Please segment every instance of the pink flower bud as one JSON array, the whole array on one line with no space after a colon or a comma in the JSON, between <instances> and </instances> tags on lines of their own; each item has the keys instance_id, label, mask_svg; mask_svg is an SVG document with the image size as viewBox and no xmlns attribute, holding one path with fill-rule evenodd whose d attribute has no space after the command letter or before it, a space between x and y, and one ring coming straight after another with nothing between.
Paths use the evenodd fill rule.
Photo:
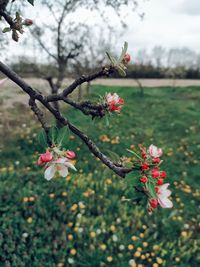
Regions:
<instances>
[{"instance_id":1,"label":"pink flower bud","mask_svg":"<svg viewBox=\"0 0 200 267\"><path fill-rule=\"evenodd\" d=\"M151 172L151 176L154 178L158 178L160 176L160 172L156 169L153 169Z\"/></svg>"},{"instance_id":2,"label":"pink flower bud","mask_svg":"<svg viewBox=\"0 0 200 267\"><path fill-rule=\"evenodd\" d=\"M161 171L160 173L160 177L164 179L165 177L166 179L167 175L165 171Z\"/></svg>"},{"instance_id":3,"label":"pink flower bud","mask_svg":"<svg viewBox=\"0 0 200 267\"><path fill-rule=\"evenodd\" d=\"M33 23L34 22L30 19L25 19L24 21L24 25L27 26L31 26Z\"/></svg>"},{"instance_id":4,"label":"pink flower bud","mask_svg":"<svg viewBox=\"0 0 200 267\"><path fill-rule=\"evenodd\" d=\"M37 162L37 165L41 166L45 164L41 161L41 156L40 156Z\"/></svg>"},{"instance_id":5,"label":"pink flower bud","mask_svg":"<svg viewBox=\"0 0 200 267\"><path fill-rule=\"evenodd\" d=\"M76 156L75 152L73 151L68 150L66 153L66 157L69 159L74 159Z\"/></svg>"},{"instance_id":6,"label":"pink flower bud","mask_svg":"<svg viewBox=\"0 0 200 267\"><path fill-rule=\"evenodd\" d=\"M158 204L158 200L156 199L151 199L149 203L150 205L153 209L157 208Z\"/></svg>"},{"instance_id":7,"label":"pink flower bud","mask_svg":"<svg viewBox=\"0 0 200 267\"><path fill-rule=\"evenodd\" d=\"M125 53L124 60L127 65L131 60L131 58L130 54L127 53L126 55Z\"/></svg>"},{"instance_id":8,"label":"pink flower bud","mask_svg":"<svg viewBox=\"0 0 200 267\"><path fill-rule=\"evenodd\" d=\"M38 160L38 165L42 165L44 163L50 162L53 158L53 156L51 152L47 151L46 152L46 153L41 154Z\"/></svg>"},{"instance_id":9,"label":"pink flower bud","mask_svg":"<svg viewBox=\"0 0 200 267\"><path fill-rule=\"evenodd\" d=\"M153 161L153 163L158 164L160 162L160 158L154 158Z\"/></svg>"},{"instance_id":10,"label":"pink flower bud","mask_svg":"<svg viewBox=\"0 0 200 267\"><path fill-rule=\"evenodd\" d=\"M140 180L142 183L146 183L148 180L146 176L144 176L140 178Z\"/></svg>"},{"instance_id":11,"label":"pink flower bud","mask_svg":"<svg viewBox=\"0 0 200 267\"><path fill-rule=\"evenodd\" d=\"M163 184L163 179L159 178L161 179L158 179L156 184L160 186L161 185Z\"/></svg>"},{"instance_id":12,"label":"pink flower bud","mask_svg":"<svg viewBox=\"0 0 200 267\"><path fill-rule=\"evenodd\" d=\"M142 167L142 171L145 171L149 169L149 164L146 162L144 162L141 167Z\"/></svg>"}]
</instances>

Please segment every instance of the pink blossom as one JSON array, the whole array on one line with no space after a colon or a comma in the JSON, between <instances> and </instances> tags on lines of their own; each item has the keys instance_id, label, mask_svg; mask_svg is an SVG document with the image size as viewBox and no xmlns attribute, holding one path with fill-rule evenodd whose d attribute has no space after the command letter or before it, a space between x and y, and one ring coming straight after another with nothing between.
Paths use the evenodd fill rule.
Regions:
<instances>
[{"instance_id":1,"label":"pink blossom","mask_svg":"<svg viewBox=\"0 0 200 267\"><path fill-rule=\"evenodd\" d=\"M171 208L173 207L173 203L172 202L169 198L170 194L171 196L171 191L168 189L169 183L166 183L162 185L157 187L158 188L157 193L158 202L162 208Z\"/></svg>"},{"instance_id":2,"label":"pink blossom","mask_svg":"<svg viewBox=\"0 0 200 267\"><path fill-rule=\"evenodd\" d=\"M58 172L60 176L65 177L67 176L69 172L68 173L68 168L70 168L76 171L76 169L72 163L67 160L69 159L65 158L58 158L58 159L47 164L47 168L46 168L44 176L46 180L51 180L57 172Z\"/></svg>"},{"instance_id":3,"label":"pink blossom","mask_svg":"<svg viewBox=\"0 0 200 267\"><path fill-rule=\"evenodd\" d=\"M76 156L75 152L73 151L68 150L66 153L66 157L69 159L74 159Z\"/></svg>"},{"instance_id":4,"label":"pink blossom","mask_svg":"<svg viewBox=\"0 0 200 267\"><path fill-rule=\"evenodd\" d=\"M155 145L151 144L149 147L148 151L151 157L156 158L157 158L161 157L163 153L161 148L156 147Z\"/></svg>"},{"instance_id":5,"label":"pink blossom","mask_svg":"<svg viewBox=\"0 0 200 267\"><path fill-rule=\"evenodd\" d=\"M113 112L119 112L124 104L124 100L121 98L120 98L118 94L114 93L115 94L108 93L105 98L106 98L106 101L108 105L110 111Z\"/></svg>"}]
</instances>

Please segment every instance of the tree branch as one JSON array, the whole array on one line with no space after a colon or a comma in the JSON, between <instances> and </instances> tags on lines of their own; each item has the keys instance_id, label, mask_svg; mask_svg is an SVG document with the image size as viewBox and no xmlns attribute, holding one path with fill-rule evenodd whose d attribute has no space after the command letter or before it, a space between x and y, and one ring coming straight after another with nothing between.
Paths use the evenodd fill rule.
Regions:
<instances>
[{"instance_id":1,"label":"tree branch","mask_svg":"<svg viewBox=\"0 0 200 267\"><path fill-rule=\"evenodd\" d=\"M108 66L110 67L103 67L102 70L99 71L93 74L86 76L84 76L84 75L77 79L69 86L65 89L64 88L63 92L57 95L51 95L47 96L47 101L50 102L56 101L58 100L62 100L70 94L79 86L85 82L89 82L95 79L101 77L106 76L108 77L112 72L113 74L114 70L113 66Z\"/></svg>"},{"instance_id":2,"label":"tree branch","mask_svg":"<svg viewBox=\"0 0 200 267\"><path fill-rule=\"evenodd\" d=\"M30 98L29 103L30 106L33 112L34 112L42 126L42 127L44 130L46 134L47 140L48 145L51 146L52 144L52 143L49 137L49 128L47 122L46 123L44 115L43 113L38 107L33 98Z\"/></svg>"},{"instance_id":3,"label":"tree branch","mask_svg":"<svg viewBox=\"0 0 200 267\"><path fill-rule=\"evenodd\" d=\"M140 169L140 167L135 166L131 168L127 168L118 163L114 162L108 157L102 153L93 141L84 133L80 130L74 125L70 123L68 119L63 116L59 111L52 107L48 101L48 98L43 96L41 93L35 90L30 86L12 70L1 62L0 63L0 70L9 78L14 82L25 92L29 95L31 99L29 103L41 123L43 127L47 131L48 127L44 119L43 114L40 110L35 103L36 99L46 107L50 112L62 125L66 126L85 143L94 156L98 158L107 166L112 170L118 175L123 178L127 175L126 174L136 169ZM89 76L82 77L74 82L72 85L68 87L67 93L72 92L76 88L77 84L82 83L86 81L92 80L102 75L107 75L105 74L114 70L110 67L109 69L103 68L101 71ZM88 104L85 103L86 107Z\"/></svg>"}]
</instances>

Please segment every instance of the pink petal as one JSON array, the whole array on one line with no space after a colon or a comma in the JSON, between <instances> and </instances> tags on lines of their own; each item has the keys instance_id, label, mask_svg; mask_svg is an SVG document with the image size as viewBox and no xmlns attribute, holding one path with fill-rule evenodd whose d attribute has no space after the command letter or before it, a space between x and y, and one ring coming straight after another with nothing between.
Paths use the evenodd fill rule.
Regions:
<instances>
[{"instance_id":1,"label":"pink petal","mask_svg":"<svg viewBox=\"0 0 200 267\"><path fill-rule=\"evenodd\" d=\"M44 178L49 181L50 180L54 177L56 170L55 165L53 164L51 165L46 169L44 174Z\"/></svg>"},{"instance_id":2,"label":"pink petal","mask_svg":"<svg viewBox=\"0 0 200 267\"><path fill-rule=\"evenodd\" d=\"M158 201L161 207L164 208L172 208L173 206L173 204L171 200L167 198L162 198L158 197Z\"/></svg>"},{"instance_id":3,"label":"pink petal","mask_svg":"<svg viewBox=\"0 0 200 267\"><path fill-rule=\"evenodd\" d=\"M69 162L65 162L67 163L63 164L69 168L73 169L73 170L77 171L77 170L73 164Z\"/></svg>"},{"instance_id":4,"label":"pink petal","mask_svg":"<svg viewBox=\"0 0 200 267\"><path fill-rule=\"evenodd\" d=\"M60 176L65 177L67 176L69 172L68 173L68 169L65 165L61 165L59 171Z\"/></svg>"}]
</instances>

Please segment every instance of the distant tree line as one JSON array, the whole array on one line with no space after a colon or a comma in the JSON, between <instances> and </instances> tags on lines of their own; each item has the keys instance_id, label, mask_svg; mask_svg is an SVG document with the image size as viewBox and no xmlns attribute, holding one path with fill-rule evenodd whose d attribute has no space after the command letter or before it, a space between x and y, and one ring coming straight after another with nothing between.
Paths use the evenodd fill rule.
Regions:
<instances>
[{"instance_id":1,"label":"distant tree line","mask_svg":"<svg viewBox=\"0 0 200 267\"><path fill-rule=\"evenodd\" d=\"M167 67L163 66L161 67L156 66L151 63L135 63L130 65L128 69L126 78L131 78L135 79L144 78L154 78L161 79L168 78L191 79L200 79L200 68L196 66L197 67L191 66L190 67L184 66L179 66ZM44 64L40 64L25 60L22 59L16 63L12 63L12 67L14 71L18 73L24 77L31 77L44 78L41 73L49 73L50 75L55 77L57 74L57 69L53 63ZM71 77L76 77L76 64L73 69L66 69L64 75L66 78ZM94 66L92 69L83 67L83 69L78 71L83 74L87 72L91 72L94 70ZM112 75L113 78L119 78L117 72Z\"/></svg>"},{"instance_id":2,"label":"distant tree line","mask_svg":"<svg viewBox=\"0 0 200 267\"><path fill-rule=\"evenodd\" d=\"M161 79L165 78L180 79L200 79L200 54L188 48L181 48L165 49L160 46L154 47L149 53L145 50L139 50L135 55L128 69L126 78L131 78L135 79L144 78L154 78ZM102 52L110 49L108 42L101 43L102 51L94 47L88 49L91 53L86 56L86 53L81 54L71 62L70 68L65 66L62 76L66 78L73 78L83 74L93 72L99 65L103 65L107 62L106 57L99 58L99 54L104 54ZM27 59L27 57L20 57L12 63L12 68L18 73L24 77L38 77L43 78L44 74L53 77L58 77L58 67L54 61L47 60L46 63L42 63L38 62L37 58ZM117 78L119 77L117 73L113 73L112 77Z\"/></svg>"}]
</instances>

